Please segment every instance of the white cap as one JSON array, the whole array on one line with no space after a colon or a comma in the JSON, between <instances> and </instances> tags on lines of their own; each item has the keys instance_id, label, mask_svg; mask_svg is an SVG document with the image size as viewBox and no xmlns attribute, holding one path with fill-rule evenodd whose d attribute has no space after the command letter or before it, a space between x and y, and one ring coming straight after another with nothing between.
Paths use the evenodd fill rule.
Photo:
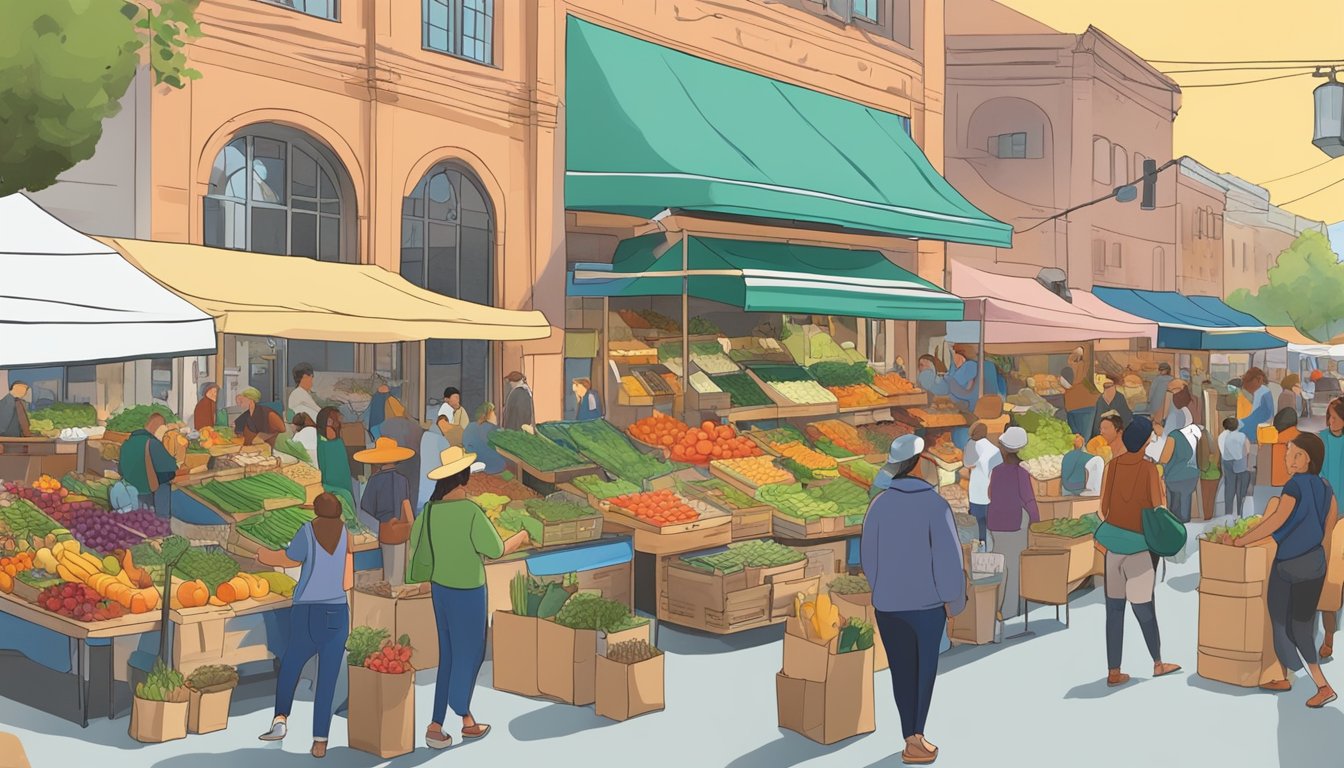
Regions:
<instances>
[{"instance_id":1,"label":"white cap","mask_svg":"<svg viewBox=\"0 0 1344 768\"><path fill-rule=\"evenodd\" d=\"M1027 445L1028 440L1028 436L1025 430L1020 427L1013 426L1006 430L1000 437L999 442L1001 448L1011 451L1019 451Z\"/></svg>"},{"instance_id":2,"label":"white cap","mask_svg":"<svg viewBox=\"0 0 1344 768\"><path fill-rule=\"evenodd\" d=\"M894 464L906 461L920 455L924 450L925 444L923 439L913 434L899 436L892 441L886 463Z\"/></svg>"}]
</instances>

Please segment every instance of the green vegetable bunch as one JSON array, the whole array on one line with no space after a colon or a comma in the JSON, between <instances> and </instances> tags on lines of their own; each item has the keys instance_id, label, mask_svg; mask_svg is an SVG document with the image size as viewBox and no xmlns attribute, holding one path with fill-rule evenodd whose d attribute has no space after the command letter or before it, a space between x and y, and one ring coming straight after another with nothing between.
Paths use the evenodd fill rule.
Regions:
<instances>
[{"instance_id":1,"label":"green vegetable bunch","mask_svg":"<svg viewBox=\"0 0 1344 768\"><path fill-rule=\"evenodd\" d=\"M196 669L187 677L185 684L189 688L202 693L208 693L234 689L239 681L239 675L234 667L227 665L206 665Z\"/></svg>"},{"instance_id":2,"label":"green vegetable bunch","mask_svg":"<svg viewBox=\"0 0 1344 768\"><path fill-rule=\"evenodd\" d=\"M161 658L156 660L155 664L145 681L140 683L136 687L136 697L147 701L166 702L184 702L188 700L189 694L184 684L184 679L181 673L167 666Z\"/></svg>"},{"instance_id":3,"label":"green vegetable bunch","mask_svg":"<svg viewBox=\"0 0 1344 768\"><path fill-rule=\"evenodd\" d=\"M770 540L754 540L729 544L726 550L707 555L695 556L683 555L682 560L692 567L711 572L734 573L749 567L776 567L796 563L806 559L805 555L797 550Z\"/></svg>"},{"instance_id":4,"label":"green vegetable bunch","mask_svg":"<svg viewBox=\"0 0 1344 768\"><path fill-rule=\"evenodd\" d=\"M809 372L824 386L850 386L862 384L871 384L875 376L874 371L865 363L817 362L808 367Z\"/></svg>"},{"instance_id":5,"label":"green vegetable bunch","mask_svg":"<svg viewBox=\"0 0 1344 768\"><path fill-rule=\"evenodd\" d=\"M539 520L550 522L563 522L592 517L596 514L591 508L568 501L545 498L541 499L528 499L523 503L529 515Z\"/></svg>"},{"instance_id":6,"label":"green vegetable bunch","mask_svg":"<svg viewBox=\"0 0 1344 768\"><path fill-rule=\"evenodd\" d=\"M353 629L350 633L346 642L347 660L350 666L363 667L368 657L379 651L390 638L390 633L385 629L361 626Z\"/></svg>"},{"instance_id":7,"label":"green vegetable bunch","mask_svg":"<svg viewBox=\"0 0 1344 768\"><path fill-rule=\"evenodd\" d=\"M581 490L599 499L607 499L640 492L641 488L633 483L618 478L612 481L604 481L597 475L584 475L574 479L573 483Z\"/></svg>"},{"instance_id":8,"label":"green vegetable bunch","mask_svg":"<svg viewBox=\"0 0 1344 768\"><path fill-rule=\"evenodd\" d=\"M862 619L853 616L842 626L838 640L837 654L866 650L872 648L874 644L874 628L872 624Z\"/></svg>"},{"instance_id":9,"label":"green vegetable bunch","mask_svg":"<svg viewBox=\"0 0 1344 768\"><path fill-rule=\"evenodd\" d=\"M1066 422L1043 414L1029 412L1016 417L1021 427L1031 434L1027 444L1019 453L1019 457L1024 461L1044 456L1055 456L1065 454L1072 450L1074 433ZM1025 426L1024 422L1033 424L1034 428Z\"/></svg>"},{"instance_id":10,"label":"green vegetable bunch","mask_svg":"<svg viewBox=\"0 0 1344 768\"><path fill-rule=\"evenodd\" d=\"M865 576L844 575L836 578L829 583L828 588L831 593L843 595L865 594L871 592L871 587Z\"/></svg>"},{"instance_id":11,"label":"green vegetable bunch","mask_svg":"<svg viewBox=\"0 0 1344 768\"><path fill-rule=\"evenodd\" d=\"M722 331L715 323L701 316L693 316L688 323L688 333L691 335L721 335Z\"/></svg>"},{"instance_id":12,"label":"green vegetable bunch","mask_svg":"<svg viewBox=\"0 0 1344 768\"><path fill-rule=\"evenodd\" d=\"M655 658L661 655L662 651L652 646L647 641L642 640L632 640L614 644L607 649L606 658L621 664L635 664Z\"/></svg>"},{"instance_id":13,"label":"green vegetable bunch","mask_svg":"<svg viewBox=\"0 0 1344 768\"><path fill-rule=\"evenodd\" d=\"M601 631L611 634L647 624L647 619L633 617L624 604L587 593L580 593L570 597L554 618L558 624L572 629Z\"/></svg>"},{"instance_id":14,"label":"green vegetable bunch","mask_svg":"<svg viewBox=\"0 0 1344 768\"><path fill-rule=\"evenodd\" d=\"M176 422L177 418L173 411L166 406L155 404L153 405L139 405L122 411L114 415L107 421L106 429L110 431L128 433L143 428L151 415L158 412L170 423Z\"/></svg>"},{"instance_id":15,"label":"green vegetable bunch","mask_svg":"<svg viewBox=\"0 0 1344 768\"><path fill-rule=\"evenodd\" d=\"M98 420L97 411L92 405L80 403L54 403L47 407L31 411L28 414L30 422L43 421L50 423L52 429L60 429L90 427L95 426Z\"/></svg>"},{"instance_id":16,"label":"green vegetable bunch","mask_svg":"<svg viewBox=\"0 0 1344 768\"><path fill-rule=\"evenodd\" d=\"M213 595L220 585L238 575L239 569L238 562L225 552L219 549L208 550L193 546L181 556L175 570L191 579L201 579Z\"/></svg>"},{"instance_id":17,"label":"green vegetable bunch","mask_svg":"<svg viewBox=\"0 0 1344 768\"><path fill-rule=\"evenodd\" d=\"M1205 538L1212 542L1230 545L1235 539L1245 535L1257 526L1262 520L1261 516L1258 515L1241 519L1229 526L1214 526L1206 533Z\"/></svg>"}]
</instances>

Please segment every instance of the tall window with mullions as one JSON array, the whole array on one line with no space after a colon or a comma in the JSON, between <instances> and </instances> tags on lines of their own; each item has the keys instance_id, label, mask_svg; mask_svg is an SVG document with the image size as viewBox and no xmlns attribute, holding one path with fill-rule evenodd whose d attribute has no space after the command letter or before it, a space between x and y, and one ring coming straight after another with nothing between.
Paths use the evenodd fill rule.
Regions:
<instances>
[{"instance_id":1,"label":"tall window with mullions","mask_svg":"<svg viewBox=\"0 0 1344 768\"><path fill-rule=\"evenodd\" d=\"M487 65L493 64L494 10L494 0L423 0L422 15L422 46L427 49L464 58Z\"/></svg>"},{"instance_id":2,"label":"tall window with mullions","mask_svg":"<svg viewBox=\"0 0 1344 768\"><path fill-rule=\"evenodd\" d=\"M484 305L493 305L494 237L492 207L477 180L451 164L439 164L424 175L409 196L404 197L400 273L407 281L440 294ZM430 412L435 410L446 386L460 389L465 407L471 412L490 397L492 379L490 343L483 340L436 339L425 342L425 393Z\"/></svg>"}]
</instances>

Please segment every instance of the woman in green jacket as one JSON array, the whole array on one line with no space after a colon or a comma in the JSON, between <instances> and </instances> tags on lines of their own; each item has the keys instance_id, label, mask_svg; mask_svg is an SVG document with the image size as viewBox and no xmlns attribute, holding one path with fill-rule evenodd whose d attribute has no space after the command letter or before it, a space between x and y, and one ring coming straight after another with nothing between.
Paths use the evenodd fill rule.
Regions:
<instances>
[{"instance_id":1,"label":"woman in green jacket","mask_svg":"<svg viewBox=\"0 0 1344 768\"><path fill-rule=\"evenodd\" d=\"M482 509L467 498L466 488L476 456L454 445L441 453L439 467L426 474L437 483L429 503L416 519L410 538L411 548L406 581L412 583L429 581L440 646L440 654L431 724L426 733L426 744L433 749L445 749L453 743L442 727L449 705L462 720L463 739L485 737L491 726L475 722L470 710L471 698L484 657L488 612L483 559L498 559L514 552L531 542L524 530L503 541Z\"/></svg>"}]
</instances>

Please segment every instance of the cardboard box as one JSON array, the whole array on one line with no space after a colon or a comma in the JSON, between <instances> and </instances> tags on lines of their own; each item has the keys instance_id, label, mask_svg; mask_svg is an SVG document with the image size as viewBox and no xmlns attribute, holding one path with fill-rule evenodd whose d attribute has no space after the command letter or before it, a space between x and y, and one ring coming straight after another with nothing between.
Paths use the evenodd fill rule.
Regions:
<instances>
[{"instance_id":1,"label":"cardboard box","mask_svg":"<svg viewBox=\"0 0 1344 768\"><path fill-rule=\"evenodd\" d=\"M665 695L664 684L665 672L664 655L660 654L650 659L630 665L620 663L601 656L596 658L595 714L618 721L622 721L651 712L660 711L665 708Z\"/></svg>"},{"instance_id":2,"label":"cardboard box","mask_svg":"<svg viewBox=\"0 0 1344 768\"><path fill-rule=\"evenodd\" d=\"M1204 591L1202 584L1199 595L1198 642L1200 646L1245 653L1263 653L1266 649L1265 638L1269 621L1264 597L1245 597L1221 595Z\"/></svg>"},{"instance_id":3,"label":"cardboard box","mask_svg":"<svg viewBox=\"0 0 1344 768\"><path fill-rule=\"evenodd\" d=\"M632 629L599 637L599 632L591 630L577 630L562 626L550 619L538 622L537 643L537 669L538 687L541 693L565 703L583 706L595 703L596 660L600 641L604 645L638 639L650 641L650 627L648 623Z\"/></svg>"},{"instance_id":4,"label":"cardboard box","mask_svg":"<svg viewBox=\"0 0 1344 768\"><path fill-rule=\"evenodd\" d=\"M1202 538L1199 543L1200 573L1202 578L1231 582L1265 582L1268 576L1271 551L1269 547L1260 543L1247 547L1236 547L1215 543Z\"/></svg>"},{"instance_id":5,"label":"cardboard box","mask_svg":"<svg viewBox=\"0 0 1344 768\"><path fill-rule=\"evenodd\" d=\"M1057 477L1047 480L1040 480L1033 477L1033 487L1035 495L1038 499L1042 497L1060 497L1062 493L1061 486L1061 478Z\"/></svg>"},{"instance_id":6,"label":"cardboard box","mask_svg":"<svg viewBox=\"0 0 1344 768\"><path fill-rule=\"evenodd\" d=\"M1201 646L1197 650L1197 673L1200 677L1241 687L1252 688L1273 680L1284 678L1283 669L1274 658L1272 651L1256 653L1238 652Z\"/></svg>"},{"instance_id":7,"label":"cardboard box","mask_svg":"<svg viewBox=\"0 0 1344 768\"><path fill-rule=\"evenodd\" d=\"M416 594L393 598L373 594L356 589L351 594L351 627L366 626L387 629L394 639L404 634L409 635L413 650L412 664L416 670L437 668L439 659L439 640L432 602L428 593Z\"/></svg>"},{"instance_id":8,"label":"cardboard box","mask_svg":"<svg viewBox=\"0 0 1344 768\"><path fill-rule=\"evenodd\" d=\"M541 695L538 682L538 638L540 618L519 616L509 611L498 611L493 614L491 652L494 689L533 697Z\"/></svg>"},{"instance_id":9,"label":"cardboard box","mask_svg":"<svg viewBox=\"0 0 1344 768\"><path fill-rule=\"evenodd\" d=\"M202 693L192 689L189 695L187 728L189 733L201 734L224 730L227 726L233 688L220 691Z\"/></svg>"},{"instance_id":10,"label":"cardboard box","mask_svg":"<svg viewBox=\"0 0 1344 768\"><path fill-rule=\"evenodd\" d=\"M0 733L0 768L32 768L21 742L16 735L9 733Z\"/></svg>"},{"instance_id":11,"label":"cardboard box","mask_svg":"<svg viewBox=\"0 0 1344 768\"><path fill-rule=\"evenodd\" d=\"M866 621L874 626L874 668L876 672L888 669L888 661L884 643L876 623L875 611L872 605L872 593L864 593L847 595L834 593L830 593L830 597L838 610L842 623L852 618L858 618Z\"/></svg>"},{"instance_id":12,"label":"cardboard box","mask_svg":"<svg viewBox=\"0 0 1344 768\"><path fill-rule=\"evenodd\" d=\"M1080 558L1068 549L1040 549L1032 547L1021 554L1019 572L1019 592L1022 598L1038 604L1061 605L1067 603L1075 562ZM1086 565L1089 572L1092 566L1092 556L1089 551Z\"/></svg>"},{"instance_id":13,"label":"cardboard box","mask_svg":"<svg viewBox=\"0 0 1344 768\"><path fill-rule=\"evenodd\" d=\"M409 753L415 748L414 673L387 674L352 665L349 669L348 742L349 747L385 758L390 758Z\"/></svg>"},{"instance_id":14,"label":"cardboard box","mask_svg":"<svg viewBox=\"0 0 1344 768\"><path fill-rule=\"evenodd\" d=\"M870 650L840 655L844 662L836 666L833 676L823 683L789 677L782 672L776 675L778 718L779 726L796 732L818 743L829 745L854 736L875 731L874 703L873 656Z\"/></svg>"},{"instance_id":15,"label":"cardboard box","mask_svg":"<svg viewBox=\"0 0 1344 768\"><path fill-rule=\"evenodd\" d=\"M763 585L731 593L726 600L722 611L707 607L703 612L705 628L719 632L735 631L748 625L769 622L771 613L771 598L773 585Z\"/></svg>"},{"instance_id":16,"label":"cardboard box","mask_svg":"<svg viewBox=\"0 0 1344 768\"><path fill-rule=\"evenodd\" d=\"M1066 519L1078 519L1088 514L1098 514L1100 509L1100 497L1066 496L1056 497L1038 497L1037 501L1041 520Z\"/></svg>"},{"instance_id":17,"label":"cardboard box","mask_svg":"<svg viewBox=\"0 0 1344 768\"><path fill-rule=\"evenodd\" d=\"M820 593L821 581L820 577L798 579L794 581L776 581L771 584L771 600L770 619L773 621L787 618L794 615L794 605L796 596L801 593L806 596L805 600L814 599Z\"/></svg>"},{"instance_id":18,"label":"cardboard box","mask_svg":"<svg viewBox=\"0 0 1344 768\"><path fill-rule=\"evenodd\" d=\"M1001 587L1002 579L998 577L992 581L968 584L967 593L968 597L965 609L954 618L949 639L956 642L980 645L993 642L995 633L995 620L998 602L998 591Z\"/></svg>"},{"instance_id":19,"label":"cardboard box","mask_svg":"<svg viewBox=\"0 0 1344 768\"><path fill-rule=\"evenodd\" d=\"M807 558L805 577L821 577L823 583L828 583L834 576L847 570L847 541L839 541L807 547L797 547Z\"/></svg>"},{"instance_id":20,"label":"cardboard box","mask_svg":"<svg viewBox=\"0 0 1344 768\"><path fill-rule=\"evenodd\" d=\"M159 702L134 697L128 734L132 739L144 743L158 743L185 738L187 734L188 702Z\"/></svg>"},{"instance_id":21,"label":"cardboard box","mask_svg":"<svg viewBox=\"0 0 1344 768\"><path fill-rule=\"evenodd\" d=\"M1073 583L1085 578L1091 574L1095 560L1095 538L1091 535L1073 538L1031 531L1028 538L1029 548L1037 550L1060 550L1069 552L1069 563L1066 582Z\"/></svg>"}]
</instances>

